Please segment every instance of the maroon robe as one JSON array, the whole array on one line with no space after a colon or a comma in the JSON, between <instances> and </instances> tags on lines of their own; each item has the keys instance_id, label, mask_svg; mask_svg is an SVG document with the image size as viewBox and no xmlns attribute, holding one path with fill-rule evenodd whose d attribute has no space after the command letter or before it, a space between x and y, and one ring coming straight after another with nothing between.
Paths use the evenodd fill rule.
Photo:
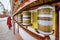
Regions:
<instances>
[{"instance_id":1,"label":"maroon robe","mask_svg":"<svg viewBox=\"0 0 60 40\"><path fill-rule=\"evenodd\" d=\"M11 17L9 15L7 19L7 24L9 28L10 30L12 26L11 21Z\"/></svg>"}]
</instances>

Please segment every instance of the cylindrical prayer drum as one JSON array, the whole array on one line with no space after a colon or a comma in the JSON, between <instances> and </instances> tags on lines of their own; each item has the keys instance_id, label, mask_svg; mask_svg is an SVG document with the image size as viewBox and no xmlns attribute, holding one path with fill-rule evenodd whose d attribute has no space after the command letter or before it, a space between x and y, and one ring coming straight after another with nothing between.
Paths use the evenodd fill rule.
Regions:
<instances>
[{"instance_id":1,"label":"cylindrical prayer drum","mask_svg":"<svg viewBox=\"0 0 60 40\"><path fill-rule=\"evenodd\" d=\"M41 8L43 9L38 9L38 29L44 32L51 32L52 30L52 9L48 8Z\"/></svg>"},{"instance_id":2,"label":"cylindrical prayer drum","mask_svg":"<svg viewBox=\"0 0 60 40\"><path fill-rule=\"evenodd\" d=\"M23 14L23 24L24 26L28 26L31 25L31 12L27 11L24 11Z\"/></svg>"},{"instance_id":3,"label":"cylindrical prayer drum","mask_svg":"<svg viewBox=\"0 0 60 40\"><path fill-rule=\"evenodd\" d=\"M22 14L18 14L18 22L21 23L22 23Z\"/></svg>"}]
</instances>

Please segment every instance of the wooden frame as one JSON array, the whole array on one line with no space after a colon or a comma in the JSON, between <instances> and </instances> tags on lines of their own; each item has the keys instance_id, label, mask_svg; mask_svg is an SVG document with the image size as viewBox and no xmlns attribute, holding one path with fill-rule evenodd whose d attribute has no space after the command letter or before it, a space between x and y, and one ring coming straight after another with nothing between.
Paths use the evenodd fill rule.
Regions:
<instances>
[{"instance_id":1,"label":"wooden frame","mask_svg":"<svg viewBox=\"0 0 60 40\"><path fill-rule=\"evenodd\" d=\"M59 11L58 6L55 7L56 9L55 8L56 12L56 33L55 31L56 35L55 33L57 39L55 40L59 40Z\"/></svg>"}]
</instances>

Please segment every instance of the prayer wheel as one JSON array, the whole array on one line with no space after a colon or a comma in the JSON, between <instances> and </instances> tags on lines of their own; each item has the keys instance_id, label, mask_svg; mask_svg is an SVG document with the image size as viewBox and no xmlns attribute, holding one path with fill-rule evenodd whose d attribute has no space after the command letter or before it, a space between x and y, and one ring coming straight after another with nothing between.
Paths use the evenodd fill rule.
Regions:
<instances>
[{"instance_id":1,"label":"prayer wheel","mask_svg":"<svg viewBox=\"0 0 60 40\"><path fill-rule=\"evenodd\" d=\"M22 23L22 14L18 14L18 22L21 23Z\"/></svg>"},{"instance_id":2,"label":"prayer wheel","mask_svg":"<svg viewBox=\"0 0 60 40\"><path fill-rule=\"evenodd\" d=\"M38 28L40 31L47 32L51 32L52 30L52 9L50 8L41 8L43 9L38 9Z\"/></svg>"},{"instance_id":3,"label":"prayer wheel","mask_svg":"<svg viewBox=\"0 0 60 40\"><path fill-rule=\"evenodd\" d=\"M24 11L22 15L23 15L23 24L24 26L28 26L31 25L31 12L27 11Z\"/></svg>"}]
</instances>

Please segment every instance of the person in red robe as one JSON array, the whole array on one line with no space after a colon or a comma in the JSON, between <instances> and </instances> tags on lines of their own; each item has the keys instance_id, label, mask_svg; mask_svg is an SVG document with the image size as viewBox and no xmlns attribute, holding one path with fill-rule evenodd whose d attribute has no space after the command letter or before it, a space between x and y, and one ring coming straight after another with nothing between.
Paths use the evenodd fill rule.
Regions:
<instances>
[{"instance_id":1,"label":"person in red robe","mask_svg":"<svg viewBox=\"0 0 60 40\"><path fill-rule=\"evenodd\" d=\"M11 22L11 18L12 17L8 16L7 21L8 28L11 29L12 25Z\"/></svg>"}]
</instances>

